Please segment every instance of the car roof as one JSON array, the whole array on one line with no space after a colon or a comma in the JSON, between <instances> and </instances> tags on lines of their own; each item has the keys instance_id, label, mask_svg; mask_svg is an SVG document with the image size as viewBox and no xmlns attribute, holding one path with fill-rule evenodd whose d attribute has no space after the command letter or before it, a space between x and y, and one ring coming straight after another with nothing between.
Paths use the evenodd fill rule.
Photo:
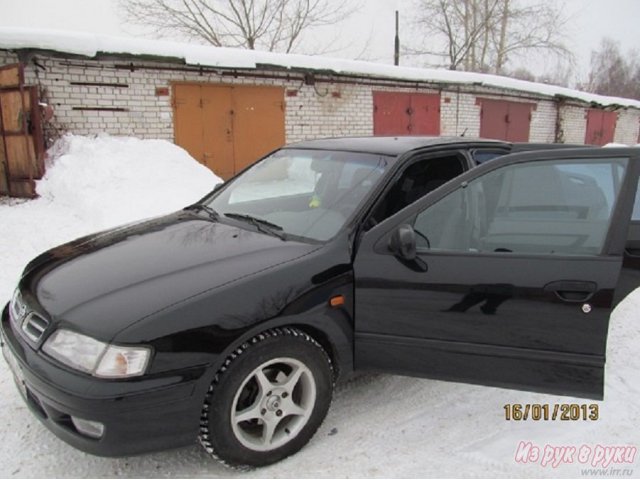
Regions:
<instances>
[{"instance_id":1,"label":"car roof","mask_svg":"<svg viewBox=\"0 0 640 480\"><path fill-rule=\"evenodd\" d=\"M456 136L443 137L439 136L368 136L366 137L342 137L303 141L287 145L285 148L346 151L379 154L393 156L397 156L409 151L425 147L454 144L458 143L483 144L501 146L510 145L509 143L500 141Z\"/></svg>"},{"instance_id":2,"label":"car roof","mask_svg":"<svg viewBox=\"0 0 640 480\"><path fill-rule=\"evenodd\" d=\"M575 144L555 143L542 143L538 142L534 143L522 142L514 142L512 145L512 153L537 150L549 150L561 148L601 148L595 145Z\"/></svg>"}]
</instances>

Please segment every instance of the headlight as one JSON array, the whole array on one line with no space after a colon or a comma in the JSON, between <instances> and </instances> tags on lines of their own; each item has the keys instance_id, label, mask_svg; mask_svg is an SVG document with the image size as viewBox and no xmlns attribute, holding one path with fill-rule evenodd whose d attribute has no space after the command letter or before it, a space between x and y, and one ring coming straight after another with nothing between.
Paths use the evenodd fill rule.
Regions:
<instances>
[{"instance_id":1,"label":"headlight","mask_svg":"<svg viewBox=\"0 0 640 480\"><path fill-rule=\"evenodd\" d=\"M98 362L108 345L104 343L87 336L76 333L68 330L61 329L56 331L48 338L43 347L44 352L63 363L82 371L89 373L93 373Z\"/></svg>"},{"instance_id":2,"label":"headlight","mask_svg":"<svg viewBox=\"0 0 640 480\"><path fill-rule=\"evenodd\" d=\"M27 308L26 307L22 300L22 296L19 290L20 289L16 289L11 299L10 304L10 310L11 318L17 321L22 319L26 313Z\"/></svg>"},{"instance_id":3,"label":"headlight","mask_svg":"<svg viewBox=\"0 0 640 480\"><path fill-rule=\"evenodd\" d=\"M145 347L127 347L111 345L94 339L88 336L64 329L59 329L48 338L43 347L44 352L61 362L74 368L98 377L119 378L142 375L146 368L150 355L150 350Z\"/></svg>"}]
</instances>

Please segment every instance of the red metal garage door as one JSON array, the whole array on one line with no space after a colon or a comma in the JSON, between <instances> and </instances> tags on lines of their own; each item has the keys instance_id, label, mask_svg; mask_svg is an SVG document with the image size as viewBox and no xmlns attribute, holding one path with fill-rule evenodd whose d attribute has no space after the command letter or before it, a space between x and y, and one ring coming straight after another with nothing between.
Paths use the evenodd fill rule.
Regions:
<instances>
[{"instance_id":1,"label":"red metal garage door","mask_svg":"<svg viewBox=\"0 0 640 480\"><path fill-rule=\"evenodd\" d=\"M486 99L482 99L478 98L477 102L481 105L481 114L480 137L516 142L525 142L529 141L529 137L531 117L531 112L536 106L530 103L512 102L500 100Z\"/></svg>"},{"instance_id":2,"label":"red metal garage door","mask_svg":"<svg viewBox=\"0 0 640 480\"><path fill-rule=\"evenodd\" d=\"M374 135L440 135L440 94L403 93L391 92L373 92L374 110Z\"/></svg>"},{"instance_id":3,"label":"red metal garage door","mask_svg":"<svg viewBox=\"0 0 640 480\"><path fill-rule=\"evenodd\" d=\"M589 109L587 115L587 123L585 139L585 144L600 145L604 145L614 141L615 130L617 121L617 113L598 109Z\"/></svg>"}]
</instances>

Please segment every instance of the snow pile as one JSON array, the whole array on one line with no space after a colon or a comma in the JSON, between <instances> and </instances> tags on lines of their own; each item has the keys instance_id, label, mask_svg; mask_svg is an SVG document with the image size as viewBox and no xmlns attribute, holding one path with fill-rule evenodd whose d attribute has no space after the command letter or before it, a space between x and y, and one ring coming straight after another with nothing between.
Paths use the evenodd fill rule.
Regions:
<instances>
[{"instance_id":1,"label":"snow pile","mask_svg":"<svg viewBox=\"0 0 640 480\"><path fill-rule=\"evenodd\" d=\"M605 106L616 105L627 107L640 108L640 101L615 97L603 96L557 86L520 80L501 76L443 69L402 67L378 63L294 54L282 54L270 52L189 44L172 41L152 40L56 30L14 27L0 27L0 49L33 49L48 50L94 58L102 54L153 56L169 59L177 58L189 65L200 65L209 67L253 69L268 66L296 70L305 69L326 73L351 74L438 83L449 83L495 87L527 92L550 97L565 97Z\"/></svg>"},{"instance_id":2,"label":"snow pile","mask_svg":"<svg viewBox=\"0 0 640 480\"><path fill-rule=\"evenodd\" d=\"M182 148L163 140L141 140L136 138L101 136L94 138L67 135L53 148L56 156L45 176L37 185L37 192L42 198L58 207L70 209L83 224L99 229L177 210L199 199L221 181L208 169L195 161Z\"/></svg>"},{"instance_id":3,"label":"snow pile","mask_svg":"<svg viewBox=\"0 0 640 480\"><path fill-rule=\"evenodd\" d=\"M620 147L625 148L629 147L629 145L620 143L612 143L614 142L603 145L603 148L618 148ZM640 147L640 144L635 144L637 145L630 145L633 147Z\"/></svg>"}]
</instances>

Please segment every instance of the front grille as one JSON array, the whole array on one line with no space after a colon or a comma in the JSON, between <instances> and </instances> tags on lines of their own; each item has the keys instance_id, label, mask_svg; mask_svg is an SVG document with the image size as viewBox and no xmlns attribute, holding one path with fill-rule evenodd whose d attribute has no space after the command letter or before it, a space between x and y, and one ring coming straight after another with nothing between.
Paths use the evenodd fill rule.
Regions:
<instances>
[{"instance_id":1,"label":"front grille","mask_svg":"<svg viewBox=\"0 0 640 480\"><path fill-rule=\"evenodd\" d=\"M47 320L40 316L32 312L26 318L22 325L22 330L27 337L29 339L35 343L39 341L43 334L46 330L49 324Z\"/></svg>"}]
</instances>

